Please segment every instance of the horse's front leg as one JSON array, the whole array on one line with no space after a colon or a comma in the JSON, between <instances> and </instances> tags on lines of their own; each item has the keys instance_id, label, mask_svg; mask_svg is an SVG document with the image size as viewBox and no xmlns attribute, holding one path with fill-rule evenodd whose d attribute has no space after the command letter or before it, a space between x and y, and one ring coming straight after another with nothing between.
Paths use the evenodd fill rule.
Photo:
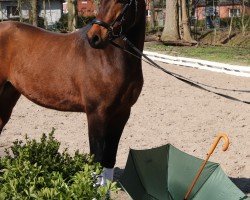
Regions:
<instances>
[{"instance_id":1,"label":"horse's front leg","mask_svg":"<svg viewBox=\"0 0 250 200\"><path fill-rule=\"evenodd\" d=\"M119 141L126 123L127 123L128 120L130 115L130 108L128 109L123 111L118 114L114 115L110 121L109 121L107 129L107 132L105 136L105 141L104 152L101 164L104 168L102 183L102 184L106 184L106 180L113 180L114 168L114 166L116 162L116 158L118 147Z\"/></svg>"},{"instance_id":2,"label":"horse's front leg","mask_svg":"<svg viewBox=\"0 0 250 200\"><path fill-rule=\"evenodd\" d=\"M100 162L104 169L100 182L101 185L105 185L107 180L113 180L113 169L116 161L116 157L118 146L119 141L123 130L128 119L130 114L130 109L127 109L111 117L106 116L103 114L99 114L95 112L87 114L88 121L89 135L90 153L94 155L94 162Z\"/></svg>"},{"instance_id":3,"label":"horse's front leg","mask_svg":"<svg viewBox=\"0 0 250 200\"><path fill-rule=\"evenodd\" d=\"M88 122L89 137L90 153L95 156L94 157L94 161L100 163L104 167L103 172L99 178L97 182L97 183L101 185L105 185L107 181L107 179L112 181L113 177L113 170L111 169L105 168L107 167L103 164L104 150L106 145L105 142L105 138L107 134L108 120L107 115L106 117L103 113L93 112L94 113L89 113L87 114Z\"/></svg>"},{"instance_id":4,"label":"horse's front leg","mask_svg":"<svg viewBox=\"0 0 250 200\"><path fill-rule=\"evenodd\" d=\"M104 148L105 138L107 127L107 118L97 112L87 113L88 125L89 142L90 148L90 154L93 155L94 155L94 161L97 162L102 163L102 160L104 152Z\"/></svg>"}]
</instances>

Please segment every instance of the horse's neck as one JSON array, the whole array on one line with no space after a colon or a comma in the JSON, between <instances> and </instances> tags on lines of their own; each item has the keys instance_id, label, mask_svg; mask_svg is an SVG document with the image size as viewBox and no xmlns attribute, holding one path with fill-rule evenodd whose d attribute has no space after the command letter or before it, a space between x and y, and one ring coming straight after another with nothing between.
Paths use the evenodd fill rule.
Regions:
<instances>
[{"instance_id":1,"label":"horse's neck","mask_svg":"<svg viewBox=\"0 0 250 200\"><path fill-rule=\"evenodd\" d=\"M138 22L129 32L127 36L129 40L130 41L140 50L142 51L144 46L145 35L145 31L146 25L145 17L141 17L141 18Z\"/></svg>"}]
</instances>

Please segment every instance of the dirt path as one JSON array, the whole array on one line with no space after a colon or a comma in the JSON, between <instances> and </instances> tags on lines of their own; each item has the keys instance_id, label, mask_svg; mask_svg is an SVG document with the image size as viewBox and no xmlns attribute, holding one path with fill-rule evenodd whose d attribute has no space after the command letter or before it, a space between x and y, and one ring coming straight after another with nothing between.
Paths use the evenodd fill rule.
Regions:
<instances>
[{"instance_id":1,"label":"dirt path","mask_svg":"<svg viewBox=\"0 0 250 200\"><path fill-rule=\"evenodd\" d=\"M206 154L217 133L221 131L228 133L231 141L231 146L227 152L222 153L219 147L212 157L212 161L221 163L223 170L231 177L236 178L235 180L244 191L250 193L250 105L232 101L190 86L175 79L145 64L143 65L145 82L144 88L138 101L132 109L132 114L122 136L117 157L117 167L124 169L129 148L144 149L159 146L167 143L171 143L178 148L188 153L203 159ZM10 121L5 128L0 138L0 156L3 152L3 149L9 146L16 139L22 139L26 133L33 138L40 138L42 132L48 133L53 127L56 128L56 136L61 142L63 147L68 147L71 152L77 149L88 153L88 144L86 116L83 114L59 112L43 108L33 104L24 98L21 98L14 110L12 117ZM180 73L193 79L199 81L216 86L238 89L250 89L250 79L232 76L200 70L161 64L176 72ZM250 101L250 94L230 93L226 94L231 94L245 100Z\"/></svg>"}]
</instances>

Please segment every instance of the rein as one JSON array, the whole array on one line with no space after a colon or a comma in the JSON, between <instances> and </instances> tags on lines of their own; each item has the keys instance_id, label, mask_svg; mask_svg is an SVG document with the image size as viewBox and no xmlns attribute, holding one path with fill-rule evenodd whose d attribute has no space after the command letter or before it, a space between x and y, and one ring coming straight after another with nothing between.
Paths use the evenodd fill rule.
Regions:
<instances>
[{"instance_id":1,"label":"rein","mask_svg":"<svg viewBox=\"0 0 250 200\"><path fill-rule=\"evenodd\" d=\"M245 101L228 95L213 91L206 88L205 87L224 90L229 91L234 91L241 92L250 93L250 91L248 90L237 90L233 89L233 90L215 87L211 86L198 82L192 80L181 75L167 70L159 65L147 56L137 48L136 48L134 44L128 40L129 39L124 36L122 38L128 46L132 48L137 54L137 55L129 51L123 47L112 41L111 42L112 45L124 51L125 52L130 54L139 59L144 61L150 65L158 69L159 69L165 73L183 82L192 86L208 92L212 93L231 100L236 101L247 104L250 104L250 101ZM145 60L140 57L143 57L147 60Z\"/></svg>"},{"instance_id":2,"label":"rein","mask_svg":"<svg viewBox=\"0 0 250 200\"><path fill-rule=\"evenodd\" d=\"M210 90L204 87L206 87L216 89L220 89L226 91L233 91L250 93L250 91L248 90L233 90L216 87L215 87L198 82L192 80L179 74L169 71L159 65L147 56L142 52L131 42L128 39L123 32L122 26L122 22L125 21L125 15L130 7L132 6L133 1L134 1L135 5L135 18L134 22L132 26L135 25L136 21L137 13L138 9L137 0L131 0L129 0L129 2L125 4L121 12L115 20L110 24L97 19L95 19L91 22L91 26L92 25L96 24L105 28L108 30L109 40L112 45L137 58L144 61L150 65L158 69L171 76L172 76L181 81L192 86L203 90L223 97L231 100L241 102L246 104L250 104L250 101L245 101L231 96ZM132 49L133 49L134 53L130 51L116 43L113 41L118 38L122 38L128 46ZM121 26L120 31L118 34L114 33L114 27L117 22L120 26ZM146 59L146 60L142 59L142 57Z\"/></svg>"}]
</instances>

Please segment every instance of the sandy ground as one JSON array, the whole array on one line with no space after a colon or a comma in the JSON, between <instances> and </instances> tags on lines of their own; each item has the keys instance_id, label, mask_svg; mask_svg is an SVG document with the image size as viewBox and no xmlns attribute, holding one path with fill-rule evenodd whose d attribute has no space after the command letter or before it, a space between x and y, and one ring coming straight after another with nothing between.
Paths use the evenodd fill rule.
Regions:
<instances>
[{"instance_id":1,"label":"sandy ground","mask_svg":"<svg viewBox=\"0 0 250 200\"><path fill-rule=\"evenodd\" d=\"M231 143L229 150L226 152L221 152L221 146L217 149L211 159L212 161L221 163L223 169L236 183L244 192L250 193L250 105L232 101L213 94L198 89L181 82L146 64L143 65L145 83L142 92L138 101L133 107L131 116L125 128L120 142L116 166L120 169L124 169L129 148L142 149L156 147L168 143L170 143L182 150L197 157L204 158L217 133L222 131L228 133ZM3 150L11 145L14 140L22 139L26 133L32 138L40 138L42 132L47 133L51 131L52 127L56 128L56 137L61 141L63 148L68 147L70 152L79 149L84 152L88 152L87 124L85 114L60 112L47 109L37 106L26 99L22 97L15 108L11 119L5 128L0 138L0 155L3 154ZM161 64L171 70L179 73L198 81L211 85L235 89L250 89L250 79L200 70ZM225 92L236 97L250 101L250 93ZM125 195L123 194L120 199L125 199Z\"/></svg>"}]
</instances>

